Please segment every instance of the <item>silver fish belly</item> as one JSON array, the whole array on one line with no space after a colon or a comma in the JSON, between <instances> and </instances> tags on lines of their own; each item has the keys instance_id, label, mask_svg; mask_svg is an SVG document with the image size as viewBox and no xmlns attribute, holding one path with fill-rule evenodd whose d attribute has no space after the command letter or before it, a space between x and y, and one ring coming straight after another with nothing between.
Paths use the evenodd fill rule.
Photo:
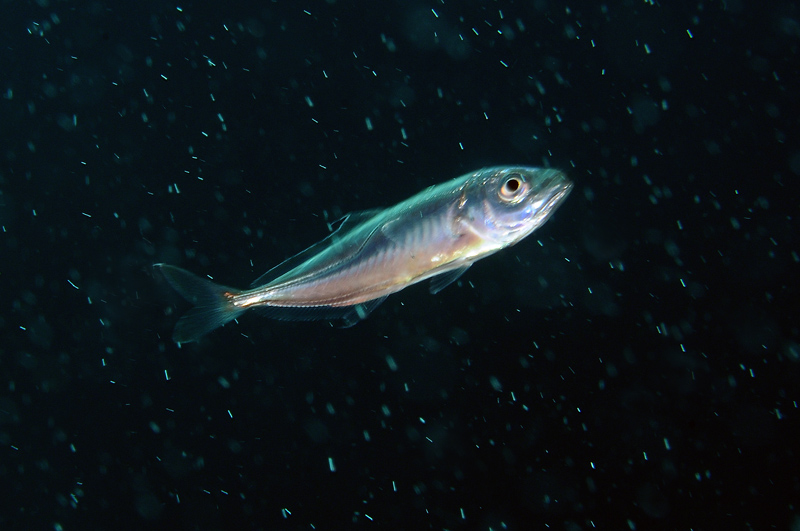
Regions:
<instances>
[{"instance_id":1,"label":"silver fish belly","mask_svg":"<svg viewBox=\"0 0 800 531\"><path fill-rule=\"evenodd\" d=\"M222 286L177 267L165 264L155 264L173 288L195 306L176 323L173 339L179 343L190 342L234 319L250 308L260 309L272 318L295 320L342 319L350 325L364 318L389 295L428 278L432 278L431 292L436 293L454 281L476 261L516 243L544 224L571 191L573 184L562 172L546 168L503 166L482 169L429 188L390 208L351 213L344 218L337 230L321 241L262 275L246 291Z\"/></svg>"}]
</instances>

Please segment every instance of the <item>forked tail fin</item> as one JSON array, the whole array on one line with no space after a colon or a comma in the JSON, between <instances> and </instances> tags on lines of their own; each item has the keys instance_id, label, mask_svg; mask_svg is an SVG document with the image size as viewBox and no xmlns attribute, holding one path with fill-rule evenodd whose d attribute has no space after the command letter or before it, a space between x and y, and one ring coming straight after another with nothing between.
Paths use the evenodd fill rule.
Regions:
<instances>
[{"instance_id":1,"label":"forked tail fin","mask_svg":"<svg viewBox=\"0 0 800 531\"><path fill-rule=\"evenodd\" d=\"M179 319L174 329L173 340L177 343L186 343L195 341L207 333L240 316L245 310L234 305L231 298L241 291L220 285L180 268L165 264L155 264L155 268L161 272L169 283L181 296L195 306Z\"/></svg>"}]
</instances>

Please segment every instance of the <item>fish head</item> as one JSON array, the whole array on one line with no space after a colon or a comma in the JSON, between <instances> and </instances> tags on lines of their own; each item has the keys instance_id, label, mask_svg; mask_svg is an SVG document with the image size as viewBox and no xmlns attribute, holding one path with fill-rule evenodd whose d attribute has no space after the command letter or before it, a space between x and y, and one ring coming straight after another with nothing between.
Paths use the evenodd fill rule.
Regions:
<instances>
[{"instance_id":1,"label":"fish head","mask_svg":"<svg viewBox=\"0 0 800 531\"><path fill-rule=\"evenodd\" d=\"M572 190L573 184L563 172L554 169L533 167L496 167L482 169L476 173L465 191L468 198L463 205L468 211L470 229L482 239L495 242L498 247L506 247L519 241L544 224Z\"/></svg>"}]
</instances>

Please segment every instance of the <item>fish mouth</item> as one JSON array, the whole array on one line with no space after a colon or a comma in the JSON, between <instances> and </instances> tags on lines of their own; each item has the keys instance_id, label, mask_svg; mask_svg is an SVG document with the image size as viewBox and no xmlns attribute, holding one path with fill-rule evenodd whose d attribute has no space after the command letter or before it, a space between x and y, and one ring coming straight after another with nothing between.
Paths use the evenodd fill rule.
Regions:
<instances>
[{"instance_id":1,"label":"fish mouth","mask_svg":"<svg viewBox=\"0 0 800 531\"><path fill-rule=\"evenodd\" d=\"M515 235L515 240L521 239L531 233L544 224L547 219L556 211L570 193L574 187L574 183L566 178L563 174L558 173L549 180L543 187L548 191L541 194L542 198L535 201L526 208L527 214L516 223L508 227L510 233Z\"/></svg>"},{"instance_id":2,"label":"fish mouth","mask_svg":"<svg viewBox=\"0 0 800 531\"><path fill-rule=\"evenodd\" d=\"M557 172L554 176L547 181L541 188L547 191L539 194L541 198L533 202L532 218L542 217L542 222L550 216L555 211L571 192L575 184L560 172Z\"/></svg>"},{"instance_id":3,"label":"fish mouth","mask_svg":"<svg viewBox=\"0 0 800 531\"><path fill-rule=\"evenodd\" d=\"M539 172L531 182L533 189L525 199L516 205L495 205L489 200L483 202L483 219L486 231L482 231L482 238L499 242L506 246L516 243L541 227L572 191L574 184L563 172L553 169L534 169L534 172Z\"/></svg>"},{"instance_id":4,"label":"fish mouth","mask_svg":"<svg viewBox=\"0 0 800 531\"><path fill-rule=\"evenodd\" d=\"M566 178L563 178L563 182L555 185L550 197L546 202L542 210L552 211L551 212L555 210L571 192L574 187L574 183Z\"/></svg>"}]
</instances>

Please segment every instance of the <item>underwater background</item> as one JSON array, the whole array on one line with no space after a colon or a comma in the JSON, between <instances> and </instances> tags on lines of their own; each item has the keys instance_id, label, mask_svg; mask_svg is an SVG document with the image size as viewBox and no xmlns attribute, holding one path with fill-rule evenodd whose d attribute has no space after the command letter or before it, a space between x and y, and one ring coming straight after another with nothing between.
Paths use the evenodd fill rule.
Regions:
<instances>
[{"instance_id":1,"label":"underwater background","mask_svg":"<svg viewBox=\"0 0 800 531\"><path fill-rule=\"evenodd\" d=\"M0 529L569 529L800 529L800 307L798 58L800 11L794 2L518 1L389 1L138 2L37 0L1 2L0 45ZM348 212L392 205L425 188L484 166L508 164L559 167L576 183L572 195L544 227L518 245L477 263L458 282L432 297L423 283L394 295L352 329L325 322L280 322L250 314L190 345L177 346L170 338L175 321L189 306L153 271L153 263L167 262L242 288L274 265L328 235L328 224Z\"/></svg>"}]
</instances>

